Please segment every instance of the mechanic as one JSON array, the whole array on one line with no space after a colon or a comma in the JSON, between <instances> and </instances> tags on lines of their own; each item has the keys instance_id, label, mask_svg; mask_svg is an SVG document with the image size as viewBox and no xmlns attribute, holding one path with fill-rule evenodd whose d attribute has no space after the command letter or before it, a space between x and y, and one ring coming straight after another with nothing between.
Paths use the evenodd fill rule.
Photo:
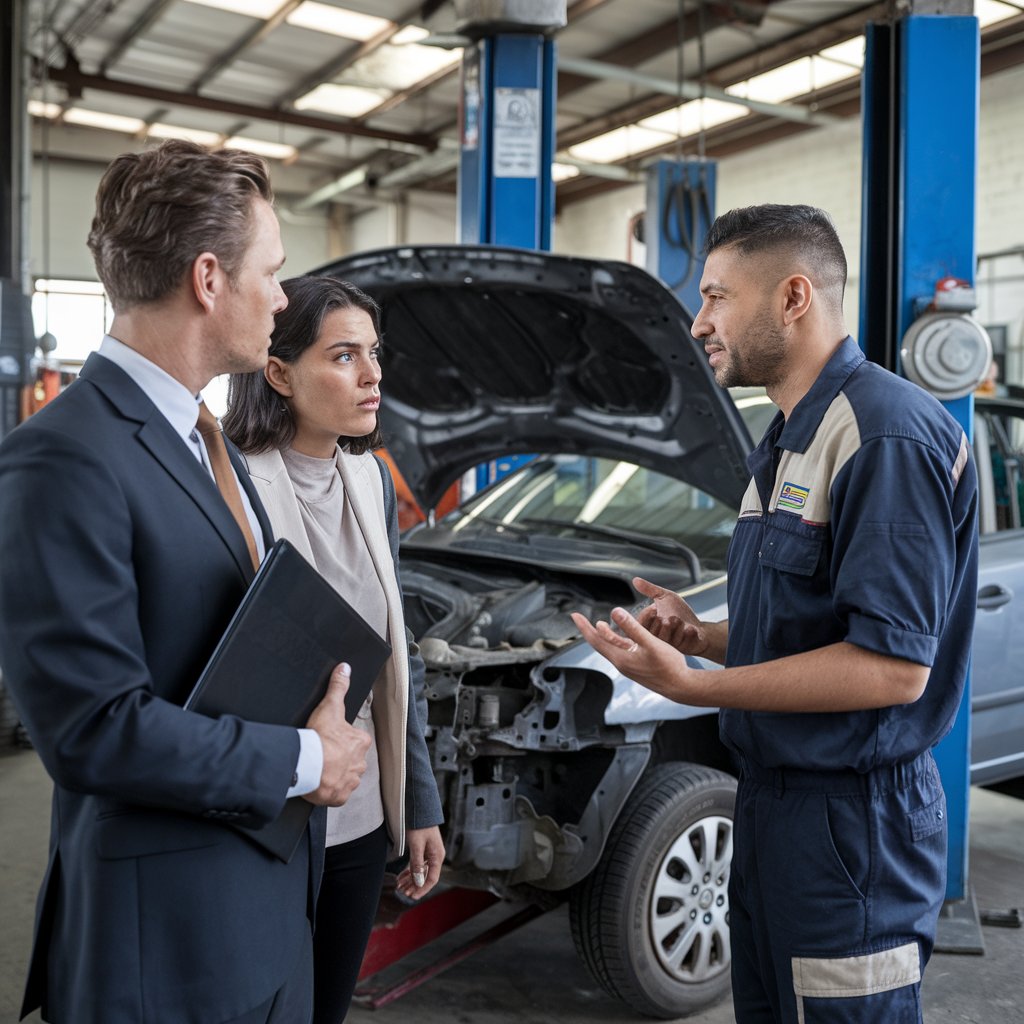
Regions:
<instances>
[{"instance_id":1,"label":"mechanic","mask_svg":"<svg viewBox=\"0 0 1024 1024\"><path fill-rule=\"evenodd\" d=\"M945 887L946 827L944 796L930 749L949 731L960 702L969 660L977 576L976 472L965 435L953 418L925 391L867 361L842 324L847 261L830 218L813 207L767 205L730 211L715 221L706 240L701 309L693 325L719 386L763 386L780 410L747 463L752 473L729 550L729 619L703 623L680 597L637 578L636 588L654 601L635 618L619 608L611 616L623 633L573 615L585 638L626 675L676 701L720 708L720 731L739 764L730 893L733 995L737 1022L920 1022L920 978L930 955ZM718 673L691 667L685 656L698 655L725 665Z\"/></svg>"}]
</instances>

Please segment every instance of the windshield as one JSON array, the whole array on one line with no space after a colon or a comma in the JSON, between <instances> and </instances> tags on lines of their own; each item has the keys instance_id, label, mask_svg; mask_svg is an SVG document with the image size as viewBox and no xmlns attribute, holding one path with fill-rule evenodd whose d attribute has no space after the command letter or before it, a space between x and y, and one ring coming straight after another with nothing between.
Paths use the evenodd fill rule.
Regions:
<instances>
[{"instance_id":1,"label":"windshield","mask_svg":"<svg viewBox=\"0 0 1024 1024\"><path fill-rule=\"evenodd\" d=\"M541 456L476 495L442 521L454 531L503 528L586 538L589 543L606 538L607 543L626 543L631 537L640 543L654 539L667 553L682 546L693 550L707 570L722 568L737 511L685 482L624 461L595 457L559 455Z\"/></svg>"}]
</instances>

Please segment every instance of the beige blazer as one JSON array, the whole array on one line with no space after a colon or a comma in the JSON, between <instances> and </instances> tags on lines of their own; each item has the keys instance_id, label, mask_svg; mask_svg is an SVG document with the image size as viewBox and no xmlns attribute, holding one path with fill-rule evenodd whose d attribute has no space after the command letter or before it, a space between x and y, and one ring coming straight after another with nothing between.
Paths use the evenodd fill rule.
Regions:
<instances>
[{"instance_id":1,"label":"beige blazer","mask_svg":"<svg viewBox=\"0 0 1024 1024\"><path fill-rule=\"evenodd\" d=\"M346 496L363 532L386 597L389 640L393 652L374 688L374 723L379 762L381 790L386 824L394 845L389 857L398 857L404 852L405 838L406 735L410 687L408 649L401 598L386 526L383 488L380 472L372 454L354 455L345 453L339 446L336 457ZM266 453L245 455L249 474L269 517L275 538L285 538L312 563L313 555L303 524L297 499L280 453L276 449Z\"/></svg>"}]
</instances>

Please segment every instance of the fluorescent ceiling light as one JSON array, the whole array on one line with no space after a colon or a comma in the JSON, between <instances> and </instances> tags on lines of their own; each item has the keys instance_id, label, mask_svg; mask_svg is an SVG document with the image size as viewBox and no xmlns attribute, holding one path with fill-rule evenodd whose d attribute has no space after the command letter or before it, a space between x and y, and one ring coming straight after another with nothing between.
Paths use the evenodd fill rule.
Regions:
<instances>
[{"instance_id":1,"label":"fluorescent ceiling light","mask_svg":"<svg viewBox=\"0 0 1024 1024\"><path fill-rule=\"evenodd\" d=\"M386 93L357 86L323 83L295 101L294 105L297 110L313 109L353 118L362 116L377 106L387 97Z\"/></svg>"},{"instance_id":2,"label":"fluorescent ceiling light","mask_svg":"<svg viewBox=\"0 0 1024 1024\"><path fill-rule=\"evenodd\" d=\"M402 46L419 42L430 35L429 30L413 25L408 25L397 32L389 41L391 44Z\"/></svg>"},{"instance_id":3,"label":"fluorescent ceiling light","mask_svg":"<svg viewBox=\"0 0 1024 1024\"><path fill-rule=\"evenodd\" d=\"M412 44L397 46L387 43L354 63L345 73L346 80L362 83L372 83L393 91L405 90L449 67L456 65L461 59L462 53L461 49L449 50L436 47Z\"/></svg>"},{"instance_id":4,"label":"fluorescent ceiling light","mask_svg":"<svg viewBox=\"0 0 1024 1024\"><path fill-rule=\"evenodd\" d=\"M975 0L975 13L979 20L979 26L983 28L995 23L1020 14L1020 9L1009 4L1003 3L998 0Z\"/></svg>"},{"instance_id":5,"label":"fluorescent ceiling light","mask_svg":"<svg viewBox=\"0 0 1024 1024\"><path fill-rule=\"evenodd\" d=\"M675 138L670 132L654 131L634 125L627 125L570 147L568 151L571 156L583 161L599 163L612 163L656 147L668 144Z\"/></svg>"},{"instance_id":6,"label":"fluorescent ceiling light","mask_svg":"<svg viewBox=\"0 0 1024 1024\"><path fill-rule=\"evenodd\" d=\"M269 18L281 7L284 0L187 0L189 2L261 19Z\"/></svg>"},{"instance_id":7,"label":"fluorescent ceiling light","mask_svg":"<svg viewBox=\"0 0 1024 1024\"><path fill-rule=\"evenodd\" d=\"M640 121L639 126L652 130L669 133L674 137L684 137L745 116L750 112L740 104L726 102L711 98L694 100Z\"/></svg>"},{"instance_id":8,"label":"fluorescent ceiling light","mask_svg":"<svg viewBox=\"0 0 1024 1024\"><path fill-rule=\"evenodd\" d=\"M306 0L286 17L287 23L300 27L332 34L364 42L395 24L385 18L364 14L312 0Z\"/></svg>"},{"instance_id":9,"label":"fluorescent ceiling light","mask_svg":"<svg viewBox=\"0 0 1024 1024\"><path fill-rule=\"evenodd\" d=\"M50 119L54 119L60 115L62 109L60 104L32 99L28 101L27 106L28 112L31 116Z\"/></svg>"},{"instance_id":10,"label":"fluorescent ceiling light","mask_svg":"<svg viewBox=\"0 0 1024 1024\"><path fill-rule=\"evenodd\" d=\"M211 147L219 145L223 137L222 134L211 131L175 126L163 123L155 123L149 126L147 133L149 137L165 139L181 139L194 142L200 145Z\"/></svg>"},{"instance_id":11,"label":"fluorescent ceiling light","mask_svg":"<svg viewBox=\"0 0 1024 1024\"><path fill-rule=\"evenodd\" d=\"M557 182L573 178L580 175L580 169L574 165L557 162L553 162L551 170L552 174L552 179Z\"/></svg>"},{"instance_id":12,"label":"fluorescent ceiling light","mask_svg":"<svg viewBox=\"0 0 1024 1024\"><path fill-rule=\"evenodd\" d=\"M104 295L104 288L102 283L94 281L61 279L54 279L38 278L34 283L34 291L44 293L55 293L85 295Z\"/></svg>"},{"instance_id":13,"label":"fluorescent ceiling light","mask_svg":"<svg viewBox=\"0 0 1024 1024\"><path fill-rule=\"evenodd\" d=\"M146 126L144 121L138 118L101 112L75 107L64 112L64 121L69 123L110 130L131 134L136 134L144 130Z\"/></svg>"},{"instance_id":14,"label":"fluorescent ceiling light","mask_svg":"<svg viewBox=\"0 0 1024 1024\"><path fill-rule=\"evenodd\" d=\"M224 143L224 148L244 150L272 159L285 160L295 156L297 151L294 146L279 143L239 136L233 136Z\"/></svg>"}]
</instances>

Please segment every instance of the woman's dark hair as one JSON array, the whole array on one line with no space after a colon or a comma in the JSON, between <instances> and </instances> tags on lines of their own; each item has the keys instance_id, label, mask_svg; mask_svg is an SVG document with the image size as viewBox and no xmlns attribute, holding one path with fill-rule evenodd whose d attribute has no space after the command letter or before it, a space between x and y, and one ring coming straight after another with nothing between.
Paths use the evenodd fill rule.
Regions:
<instances>
[{"instance_id":1,"label":"woman's dark hair","mask_svg":"<svg viewBox=\"0 0 1024 1024\"><path fill-rule=\"evenodd\" d=\"M288 299L288 306L276 316L269 354L288 364L294 363L318 338L326 314L338 309L358 308L368 313L378 338L380 334L380 308L374 300L354 285L331 277L308 275L284 281L281 286ZM285 400L268 384L263 371L232 374L229 381L228 410L223 420L224 433L244 452L253 454L288 446L295 436L295 425ZM356 438L338 438L347 450L360 455L384 445L378 424L372 433Z\"/></svg>"}]
</instances>

